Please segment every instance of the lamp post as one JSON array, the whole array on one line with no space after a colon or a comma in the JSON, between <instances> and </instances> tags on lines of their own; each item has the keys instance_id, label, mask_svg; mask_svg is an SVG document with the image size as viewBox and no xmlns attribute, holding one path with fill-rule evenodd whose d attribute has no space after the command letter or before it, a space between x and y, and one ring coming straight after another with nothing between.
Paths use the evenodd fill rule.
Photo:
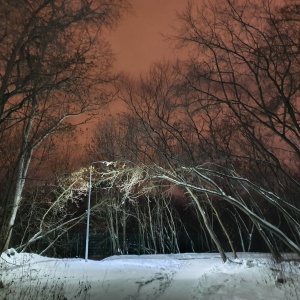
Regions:
<instances>
[{"instance_id":1,"label":"lamp post","mask_svg":"<svg viewBox=\"0 0 300 300\"><path fill-rule=\"evenodd\" d=\"M88 258L89 240L89 235L90 219L91 203L91 199L92 181L92 171L93 167L92 166L93 164L103 162L101 161L95 161L90 164L89 179L89 184L88 189L89 187L88 196L88 200L87 217L86 235L86 240L85 257L85 262L87 262Z\"/></svg>"}]
</instances>

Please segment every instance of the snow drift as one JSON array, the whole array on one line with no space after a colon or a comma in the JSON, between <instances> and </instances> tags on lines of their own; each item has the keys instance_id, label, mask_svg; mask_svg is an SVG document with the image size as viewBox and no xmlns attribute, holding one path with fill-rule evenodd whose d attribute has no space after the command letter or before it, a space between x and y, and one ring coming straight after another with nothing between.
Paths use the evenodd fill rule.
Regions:
<instances>
[{"instance_id":1,"label":"snow drift","mask_svg":"<svg viewBox=\"0 0 300 300\"><path fill-rule=\"evenodd\" d=\"M239 259L230 259L227 263L223 263L219 254L208 253L198 254L143 255L113 256L100 261L85 261L79 258L71 259L62 259L43 257L36 254L24 253L17 253L12 249L1 255L0 266L1 285L0 290L0 299L12 300L17 299L138 299L261 299L300 299L300 263L291 256L285 255L286 261L276 264L268 254L248 253L239 253Z\"/></svg>"}]
</instances>

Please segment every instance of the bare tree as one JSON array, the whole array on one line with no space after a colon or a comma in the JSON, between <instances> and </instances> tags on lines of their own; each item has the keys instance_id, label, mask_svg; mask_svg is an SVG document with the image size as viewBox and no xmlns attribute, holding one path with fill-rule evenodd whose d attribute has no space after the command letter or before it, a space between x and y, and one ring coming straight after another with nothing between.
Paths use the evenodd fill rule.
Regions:
<instances>
[{"instance_id":1,"label":"bare tree","mask_svg":"<svg viewBox=\"0 0 300 300\"><path fill-rule=\"evenodd\" d=\"M105 84L111 81L112 77L109 72L112 61L112 55L108 44L102 37L103 28L114 25L120 16L121 10L126 7L127 3L121 0L70 1L39 0L41 1L1 1L1 21L0 37L1 41L0 66L1 77L0 94L0 128L4 135L15 136L19 141L14 163L11 167L11 184L7 187L5 195L1 201L3 209L1 219L1 249L8 247L20 200L30 165L34 154L45 141L52 135L73 129L81 120L68 123L66 119L95 111L110 99L103 88Z\"/></svg>"},{"instance_id":2,"label":"bare tree","mask_svg":"<svg viewBox=\"0 0 300 300\"><path fill-rule=\"evenodd\" d=\"M184 63L182 69L178 68L183 76L189 90L199 99L197 104L201 106L208 101L213 105L217 105L221 110L220 118L229 121L237 126L241 146L231 153L245 159L249 156L262 164L266 164L275 171L279 168L293 179L295 171L299 170L300 153L299 148L300 133L299 120L300 115L299 108L299 40L296 31L299 27L298 8L296 4L289 3L278 5L276 1L255 2L246 0L236 1L227 0L222 3L205 1L199 6L189 4L185 11L178 16L182 25L178 31L176 38L180 45L193 54L191 61ZM294 184L299 185L295 179Z\"/></svg>"}]
</instances>

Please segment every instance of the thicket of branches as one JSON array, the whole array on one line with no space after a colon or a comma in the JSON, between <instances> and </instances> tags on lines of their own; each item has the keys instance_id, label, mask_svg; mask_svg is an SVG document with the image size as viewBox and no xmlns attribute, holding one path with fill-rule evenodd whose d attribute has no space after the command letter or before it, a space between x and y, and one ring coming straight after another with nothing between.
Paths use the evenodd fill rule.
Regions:
<instances>
[{"instance_id":1,"label":"thicket of branches","mask_svg":"<svg viewBox=\"0 0 300 300\"><path fill-rule=\"evenodd\" d=\"M205 1L198 5L189 4L184 12L178 15L181 23L174 38L179 48L189 52L189 59L176 64L160 63L154 64L149 73L138 82L133 82L125 78L120 84L120 98L127 107L127 111L114 120L110 120L99 125L91 149L93 160L130 161L136 165L136 173L141 167L151 180L158 178L183 189L186 198L193 202L202 222L204 230L210 237L225 261L224 246L211 224L218 222L233 252L232 235L226 228L230 219L235 218L236 233L243 230L250 236L259 235L276 260L280 260L280 251L289 250L299 254L299 201L300 187L299 180L300 154L299 57L299 40L296 32L299 27L299 6L290 2L278 5L273 1L255 2L245 1ZM123 179L131 176L132 169ZM120 166L116 172L124 173Z\"/></svg>"},{"instance_id":2,"label":"thicket of branches","mask_svg":"<svg viewBox=\"0 0 300 300\"><path fill-rule=\"evenodd\" d=\"M49 195L49 203L39 212L38 222L32 225L21 243L23 248L32 247L47 236L52 247L55 238L75 227L82 232L86 203L89 171L93 172L91 232L109 232L111 253L160 253L184 251L182 236L187 240L192 251L196 250L194 232L201 241L204 251L219 251L223 260L227 259L225 251L248 251L261 249L270 251L276 261L281 260L281 251L291 251L300 255L299 197L300 193L300 106L299 95L300 49L299 38L300 6L289 0L283 4L273 1L226 0L222 1L203 1L198 5L189 3L184 11L178 15L180 23L172 38L179 50L188 53L188 59L174 63L154 63L147 75L133 81L124 76L116 82L119 99L127 110L116 117L104 120L98 125L88 151L90 161L97 162L92 169L85 169L67 176ZM77 182L75 174L79 174L81 190L76 190ZM79 206L71 204L74 199Z\"/></svg>"}]
</instances>

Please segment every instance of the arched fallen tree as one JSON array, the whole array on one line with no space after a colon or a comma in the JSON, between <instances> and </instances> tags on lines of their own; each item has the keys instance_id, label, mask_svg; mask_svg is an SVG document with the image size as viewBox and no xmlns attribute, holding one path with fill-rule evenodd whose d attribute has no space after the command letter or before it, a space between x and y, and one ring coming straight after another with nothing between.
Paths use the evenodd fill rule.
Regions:
<instances>
[{"instance_id":1,"label":"arched fallen tree","mask_svg":"<svg viewBox=\"0 0 300 300\"><path fill-rule=\"evenodd\" d=\"M299 209L273 193L264 189L244 178L239 176L232 170L222 168L215 165L187 167L183 166L168 169L155 165L136 165L129 162L117 162L109 163L105 162L103 169L96 174L99 182L105 182L108 189L116 188L122 193L124 200L133 197L138 193L148 195L154 192L160 185L168 183L180 187L185 190L187 196L191 198L194 202L196 207L199 211L206 229L221 255L223 262L227 260L223 245L220 242L211 225L211 221L203 201L203 196L205 196L206 202L213 207L215 200L224 201L228 204L247 216L256 227L273 256L276 261L280 261L281 257L279 248L275 240L279 241L285 245L289 251L293 252L300 256L299 235L300 229L300 225L296 220L295 215L299 214ZM260 209L258 201L254 199L255 195L260 198L266 200L269 206L274 207L289 226L290 232L286 233L270 220L265 217ZM218 220L223 223L226 220ZM231 239L227 232L227 238Z\"/></svg>"}]
</instances>

